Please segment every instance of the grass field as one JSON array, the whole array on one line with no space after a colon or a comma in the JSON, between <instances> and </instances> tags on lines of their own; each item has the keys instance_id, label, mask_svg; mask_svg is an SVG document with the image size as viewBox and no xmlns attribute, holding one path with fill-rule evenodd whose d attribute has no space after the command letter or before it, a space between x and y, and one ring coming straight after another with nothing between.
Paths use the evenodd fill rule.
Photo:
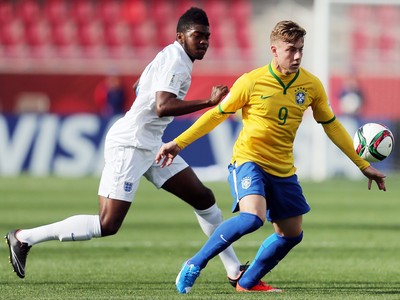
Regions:
<instances>
[{"instance_id":1,"label":"grass field","mask_svg":"<svg viewBox=\"0 0 400 300\"><path fill-rule=\"evenodd\" d=\"M302 182L304 192L313 210L304 217L304 240L264 280L286 291L282 294L239 294L227 283L225 272L218 258L212 260L200 276L190 294L181 296L175 291L174 281L183 261L195 253L205 240L191 208L163 191L158 191L146 181L142 182L134 203L120 232L115 236L83 242L62 243L55 241L39 244L33 247L28 258L26 279L22 280L17 277L8 263L8 250L4 242L0 248L0 299L364 299L400 299L400 175L392 175L387 178L387 192L379 192L375 185L371 191L367 190L366 181L353 181L338 179L320 183ZM53 222L75 214L97 214L97 190L98 178L69 179L18 177L14 178L0 178L0 233L4 234L13 228L25 228ZM244 237L234 245L237 253L242 262L252 259L260 244L271 231L271 226L267 224L256 232ZM231 199L226 182L206 184L214 190L225 218L230 217Z\"/></svg>"}]
</instances>

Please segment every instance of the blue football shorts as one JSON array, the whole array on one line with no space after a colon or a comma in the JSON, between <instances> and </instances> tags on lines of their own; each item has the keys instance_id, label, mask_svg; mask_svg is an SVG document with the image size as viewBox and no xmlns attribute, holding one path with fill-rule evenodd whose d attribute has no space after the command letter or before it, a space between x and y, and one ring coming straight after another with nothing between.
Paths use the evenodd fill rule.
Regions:
<instances>
[{"instance_id":1,"label":"blue football shorts","mask_svg":"<svg viewBox=\"0 0 400 300\"><path fill-rule=\"evenodd\" d=\"M232 209L233 213L239 210L239 202L245 195L260 195L267 199L267 207L266 218L269 222L273 221L302 215L310 211L310 208L305 198L301 187L298 181L297 175L293 175L288 177L279 177L266 173L258 164L251 162L247 162L237 167L231 163L228 168L230 173L228 177L231 193L234 199Z\"/></svg>"}]
</instances>

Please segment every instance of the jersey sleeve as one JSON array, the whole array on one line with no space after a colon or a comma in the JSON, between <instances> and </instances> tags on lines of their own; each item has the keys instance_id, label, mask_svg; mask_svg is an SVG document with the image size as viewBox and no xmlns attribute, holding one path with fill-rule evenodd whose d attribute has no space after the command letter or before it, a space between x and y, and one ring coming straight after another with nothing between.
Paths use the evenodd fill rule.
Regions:
<instances>
[{"instance_id":1,"label":"jersey sleeve","mask_svg":"<svg viewBox=\"0 0 400 300\"><path fill-rule=\"evenodd\" d=\"M253 84L251 80L247 74L244 74L236 80L231 88L229 93L222 102L218 105L219 109L222 114L232 114L236 113L236 111L240 109L249 101Z\"/></svg>"},{"instance_id":2,"label":"jersey sleeve","mask_svg":"<svg viewBox=\"0 0 400 300\"><path fill-rule=\"evenodd\" d=\"M194 124L181 134L177 137L174 140L181 149L182 149L201 137L207 134L211 131L217 126L229 117L229 114L223 114L219 111L219 107L214 107L203 114Z\"/></svg>"},{"instance_id":3,"label":"jersey sleeve","mask_svg":"<svg viewBox=\"0 0 400 300\"><path fill-rule=\"evenodd\" d=\"M170 60L167 60L157 67L159 68L156 73L155 87L154 91L164 91L172 93L176 95L180 95L179 94L181 87L186 80L186 78L190 77L191 75L185 71L185 67L181 61L175 57Z\"/></svg>"},{"instance_id":4,"label":"jersey sleeve","mask_svg":"<svg viewBox=\"0 0 400 300\"><path fill-rule=\"evenodd\" d=\"M324 88L322 84L318 78L314 77L313 80L313 85L315 88L315 93L313 101L311 105L313 112L314 119L319 123L328 123L334 120L335 116L333 112L329 103L327 95Z\"/></svg>"},{"instance_id":5,"label":"jersey sleeve","mask_svg":"<svg viewBox=\"0 0 400 300\"><path fill-rule=\"evenodd\" d=\"M334 121L327 124L323 124L323 128L328 136L336 146L340 149L357 165L360 170L363 170L371 165L366 161L357 155L357 154L353 147L353 142L350 136L346 130L336 118Z\"/></svg>"},{"instance_id":6,"label":"jersey sleeve","mask_svg":"<svg viewBox=\"0 0 400 300\"><path fill-rule=\"evenodd\" d=\"M219 105L209 110L205 113L189 128L175 139L174 140L182 150L184 148L199 138L207 134L231 115L244 106L248 101L251 90L251 80L244 74L234 83L229 93L228 94Z\"/></svg>"}]
</instances>

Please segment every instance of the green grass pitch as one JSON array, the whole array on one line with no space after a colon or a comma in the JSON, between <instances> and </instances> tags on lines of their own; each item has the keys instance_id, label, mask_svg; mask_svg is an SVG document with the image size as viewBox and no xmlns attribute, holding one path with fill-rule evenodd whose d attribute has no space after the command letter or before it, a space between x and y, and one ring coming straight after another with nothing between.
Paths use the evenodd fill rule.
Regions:
<instances>
[{"instance_id":1,"label":"green grass pitch","mask_svg":"<svg viewBox=\"0 0 400 300\"><path fill-rule=\"evenodd\" d=\"M238 293L228 284L223 266L217 257L203 271L189 295L180 295L175 291L174 281L183 261L195 253L206 239L199 227L191 208L167 193L156 189L148 181L143 180L131 209L119 233L115 236L83 242L65 242L52 241L33 246L28 257L26 278L22 281L13 272L8 260L8 250L5 242L0 245L0 299L364 299L400 299L400 176L394 174L387 177L387 192L378 191L376 185L368 192L366 180L356 181L337 179L324 182L301 182L312 211L304 217L304 240L263 280L286 291L282 294ZM98 178L63 179L57 178L34 178L22 176L14 178L0 178L0 233L4 235L11 229L32 227L57 221L76 214L94 214L98 212L97 193ZM265 224L261 229L243 238L235 244L235 249L242 262L251 261L262 241L272 232L270 224ZM215 193L225 218L230 217L231 196L226 182L206 183Z\"/></svg>"}]
</instances>

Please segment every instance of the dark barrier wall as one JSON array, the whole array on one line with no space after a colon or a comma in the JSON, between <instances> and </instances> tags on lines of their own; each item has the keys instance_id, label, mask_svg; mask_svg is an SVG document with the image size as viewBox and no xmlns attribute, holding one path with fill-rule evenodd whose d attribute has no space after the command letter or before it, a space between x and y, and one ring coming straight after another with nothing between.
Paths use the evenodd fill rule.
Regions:
<instances>
[{"instance_id":1,"label":"dark barrier wall","mask_svg":"<svg viewBox=\"0 0 400 300\"><path fill-rule=\"evenodd\" d=\"M69 114L78 112L97 113L98 109L95 104L94 97L95 87L105 79L105 75L66 75L48 74L44 75L32 74L0 74L0 112L5 114L18 113L27 108L20 103L30 97L46 98L48 102L47 112L61 114ZM400 106L398 102L400 95L400 78L390 77L385 78L365 77L359 77L358 81L365 97L363 105L360 112L363 118L372 119L379 119L400 120ZM208 98L213 85L224 84L231 86L240 74L228 76L206 75L194 75L191 87L186 99L201 99ZM329 98L336 114L341 114L338 102L338 98L344 79L336 76L331 78ZM126 96L125 108L128 109L135 97L132 87L139 75L126 76L121 76L123 88Z\"/></svg>"}]
</instances>

